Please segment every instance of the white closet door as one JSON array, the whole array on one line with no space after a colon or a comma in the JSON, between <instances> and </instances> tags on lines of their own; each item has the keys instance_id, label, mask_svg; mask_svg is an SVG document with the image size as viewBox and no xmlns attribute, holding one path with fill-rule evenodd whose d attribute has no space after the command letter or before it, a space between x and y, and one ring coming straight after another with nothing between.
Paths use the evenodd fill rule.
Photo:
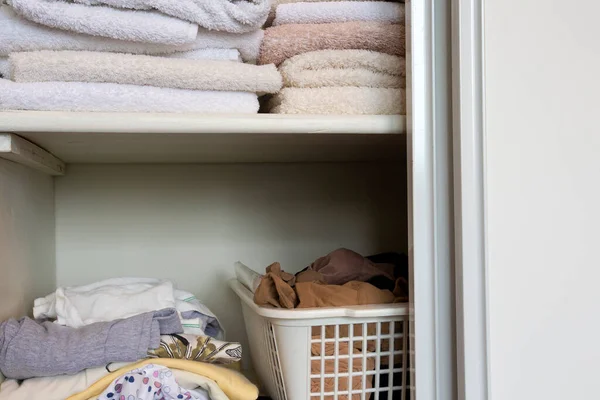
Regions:
<instances>
[{"instance_id":1,"label":"white closet door","mask_svg":"<svg viewBox=\"0 0 600 400\"><path fill-rule=\"evenodd\" d=\"M463 231L464 279L458 284L471 286L461 291L472 304L463 306L465 335L462 342L471 348L463 352L467 399L598 399L597 375L600 352L600 324L597 317L600 302L598 257L600 216L600 190L597 183L600 172L600 131L598 127L600 52L598 44L600 4L594 0L571 2L524 0L517 2L485 0L465 0L461 2L461 57L461 108L461 168L458 177L464 191L461 220L470 231ZM484 236L480 243L475 235L478 223ZM476 32L480 37L469 40L469 32ZM478 22L483 22L481 32L477 32ZM478 182L483 190L477 195Z\"/></svg>"}]
</instances>

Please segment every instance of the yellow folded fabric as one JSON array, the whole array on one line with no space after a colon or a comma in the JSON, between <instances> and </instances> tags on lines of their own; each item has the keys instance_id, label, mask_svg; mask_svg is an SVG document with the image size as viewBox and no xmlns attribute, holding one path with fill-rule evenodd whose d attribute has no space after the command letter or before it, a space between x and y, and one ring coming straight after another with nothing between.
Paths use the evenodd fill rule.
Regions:
<instances>
[{"instance_id":1,"label":"yellow folded fabric","mask_svg":"<svg viewBox=\"0 0 600 400\"><path fill-rule=\"evenodd\" d=\"M187 371L195 374L204 376L216 382L230 400L257 400L259 392L257 387L241 374L235 371L212 364L180 359L148 359L143 361L126 366L104 377L96 382L86 390L70 397L66 400L87 400L101 394L114 380L130 371L144 366L148 364L154 364L176 369Z\"/></svg>"}]
</instances>

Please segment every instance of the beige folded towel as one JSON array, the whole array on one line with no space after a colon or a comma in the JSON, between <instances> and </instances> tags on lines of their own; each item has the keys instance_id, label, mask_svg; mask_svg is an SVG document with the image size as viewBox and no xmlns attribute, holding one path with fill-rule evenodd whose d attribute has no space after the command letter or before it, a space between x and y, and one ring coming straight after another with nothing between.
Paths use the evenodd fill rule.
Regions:
<instances>
[{"instance_id":1,"label":"beige folded towel","mask_svg":"<svg viewBox=\"0 0 600 400\"><path fill-rule=\"evenodd\" d=\"M145 85L157 87L200 90L233 91L264 93L276 93L282 86L281 76L274 65L259 66L229 61L180 59L149 56L101 52L51 51L12 53L9 58L10 66L10 78L17 82L88 82Z\"/></svg>"},{"instance_id":2,"label":"beige folded towel","mask_svg":"<svg viewBox=\"0 0 600 400\"><path fill-rule=\"evenodd\" d=\"M323 2L328 2L351 1L365 1L363 0L272 0L271 5L271 11L269 17L267 21L268 27L275 17L276 11L277 6L281 4L300 3ZM400 2L404 3L404 0L387 0L393 2ZM371 0L373 1L379 1L381 0Z\"/></svg>"},{"instance_id":3,"label":"beige folded towel","mask_svg":"<svg viewBox=\"0 0 600 400\"><path fill-rule=\"evenodd\" d=\"M373 22L347 22L345 23L317 24L289 24L277 26L266 29L259 57L259 64L268 64L273 63L278 65L287 59L296 55L312 51L328 49L334 50L355 49L370 50L404 57L405 51L405 32L404 25Z\"/></svg>"},{"instance_id":4,"label":"beige folded towel","mask_svg":"<svg viewBox=\"0 0 600 400\"><path fill-rule=\"evenodd\" d=\"M348 114L381 115L405 114L405 90L401 89L350 87L326 87L322 88L284 88L268 102L267 107L271 113L292 114Z\"/></svg>"},{"instance_id":5,"label":"beige folded towel","mask_svg":"<svg viewBox=\"0 0 600 400\"><path fill-rule=\"evenodd\" d=\"M279 69L282 75L285 87L322 87L326 86L341 87L347 86L364 87L399 88L405 88L406 82L405 58L366 50L319 50L298 55L291 58L282 63Z\"/></svg>"}]
</instances>

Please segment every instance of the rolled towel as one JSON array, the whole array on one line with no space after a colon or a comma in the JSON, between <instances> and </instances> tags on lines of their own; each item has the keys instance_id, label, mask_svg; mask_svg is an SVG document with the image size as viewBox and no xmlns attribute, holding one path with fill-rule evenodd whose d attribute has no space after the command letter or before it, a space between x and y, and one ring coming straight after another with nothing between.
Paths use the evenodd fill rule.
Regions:
<instances>
[{"instance_id":1,"label":"rolled towel","mask_svg":"<svg viewBox=\"0 0 600 400\"><path fill-rule=\"evenodd\" d=\"M267 106L271 113L292 114L351 114L384 115L405 114L405 89L372 88L356 87L324 87L322 88L284 88L270 100Z\"/></svg>"},{"instance_id":2,"label":"rolled towel","mask_svg":"<svg viewBox=\"0 0 600 400\"><path fill-rule=\"evenodd\" d=\"M301 54L293 57L282 63L279 69L282 75L285 87L304 87L308 88L353 86L360 87L405 88L406 82L405 58L366 50L321 50Z\"/></svg>"},{"instance_id":3,"label":"rolled towel","mask_svg":"<svg viewBox=\"0 0 600 400\"><path fill-rule=\"evenodd\" d=\"M241 62L242 60L239 50L235 49L201 49L197 50L192 50L185 52L171 53L173 54L158 55L161 56L171 58L176 58L196 60L226 60L230 61Z\"/></svg>"},{"instance_id":4,"label":"rolled towel","mask_svg":"<svg viewBox=\"0 0 600 400\"><path fill-rule=\"evenodd\" d=\"M109 7L96 7L51 0L9 0L9 3L18 14L31 21L54 28L96 36L147 43L154 43L180 45L193 42L198 34L198 26L188 22L153 11L141 11L121 10Z\"/></svg>"},{"instance_id":5,"label":"rolled towel","mask_svg":"<svg viewBox=\"0 0 600 400\"><path fill-rule=\"evenodd\" d=\"M162 54L209 48L230 49L238 49L244 61L255 62L258 56L264 32L260 30L243 34L234 34L223 32L216 32L200 29L194 42L182 46L142 43L104 38L54 29L31 22L18 16L10 7L2 6L0 10L0 56L6 56L13 52L44 50L78 50L118 52L138 54Z\"/></svg>"},{"instance_id":6,"label":"rolled towel","mask_svg":"<svg viewBox=\"0 0 600 400\"><path fill-rule=\"evenodd\" d=\"M346 22L344 23L318 24L289 24L277 26L266 29L259 57L259 64L268 64L273 63L278 65L287 59L296 55L312 51L327 49L335 50L354 49L370 50L400 56L405 56L405 32L404 25L373 22Z\"/></svg>"},{"instance_id":7,"label":"rolled towel","mask_svg":"<svg viewBox=\"0 0 600 400\"><path fill-rule=\"evenodd\" d=\"M260 29L266 20L271 7L270 0L175 0L74 0L75 2L90 5L107 5L113 7L125 9L150 10L157 10L165 14L195 23L202 27L212 30L236 33L242 33Z\"/></svg>"},{"instance_id":8,"label":"rolled towel","mask_svg":"<svg viewBox=\"0 0 600 400\"><path fill-rule=\"evenodd\" d=\"M357 21L371 21L393 23L404 23L404 4L400 3L393 3L381 1L340 1L338 2L294 3L279 5L276 10L276 15L273 25L292 24L323 23L331 23Z\"/></svg>"},{"instance_id":9,"label":"rolled towel","mask_svg":"<svg viewBox=\"0 0 600 400\"><path fill-rule=\"evenodd\" d=\"M257 95L253 93L241 92L199 91L106 83L52 82L20 83L0 79L0 110L74 111L87 112L140 112L201 113L223 113L252 114L258 112L259 105Z\"/></svg>"},{"instance_id":10,"label":"rolled towel","mask_svg":"<svg viewBox=\"0 0 600 400\"><path fill-rule=\"evenodd\" d=\"M259 93L276 93L282 87L282 78L276 67L272 64L259 66L228 61L204 60L194 60L102 52L48 51L14 53L9 56L10 68L10 78L17 82L84 82L113 83L196 90L236 91Z\"/></svg>"}]
</instances>

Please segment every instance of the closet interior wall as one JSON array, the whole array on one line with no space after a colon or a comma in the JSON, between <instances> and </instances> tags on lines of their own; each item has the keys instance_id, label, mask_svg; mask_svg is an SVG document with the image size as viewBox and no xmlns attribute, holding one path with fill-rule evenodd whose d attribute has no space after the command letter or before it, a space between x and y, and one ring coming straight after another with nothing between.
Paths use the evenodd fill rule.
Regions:
<instances>
[{"instance_id":1,"label":"closet interior wall","mask_svg":"<svg viewBox=\"0 0 600 400\"><path fill-rule=\"evenodd\" d=\"M55 242L55 211L53 178L22 165L6 160L0 159L0 321L12 317L19 317L30 313L34 298L54 290L56 285Z\"/></svg>"},{"instance_id":2,"label":"closet interior wall","mask_svg":"<svg viewBox=\"0 0 600 400\"><path fill-rule=\"evenodd\" d=\"M249 350L239 300L227 285L227 280L234 277L233 262L240 260L261 273L272 262L279 261L284 269L295 273L318 257L340 247L347 247L365 255L388 251L407 252L407 219L406 162L218 164L69 164L65 176L53 178L7 161L1 161L2 173L0 244L5 247L0 252L2 271L2 299L0 313L4 317L30 314L33 298L53 291L56 286L78 285L118 276L138 276L170 279L185 290L192 292L218 316L226 329L228 340L239 341Z\"/></svg>"}]
</instances>

